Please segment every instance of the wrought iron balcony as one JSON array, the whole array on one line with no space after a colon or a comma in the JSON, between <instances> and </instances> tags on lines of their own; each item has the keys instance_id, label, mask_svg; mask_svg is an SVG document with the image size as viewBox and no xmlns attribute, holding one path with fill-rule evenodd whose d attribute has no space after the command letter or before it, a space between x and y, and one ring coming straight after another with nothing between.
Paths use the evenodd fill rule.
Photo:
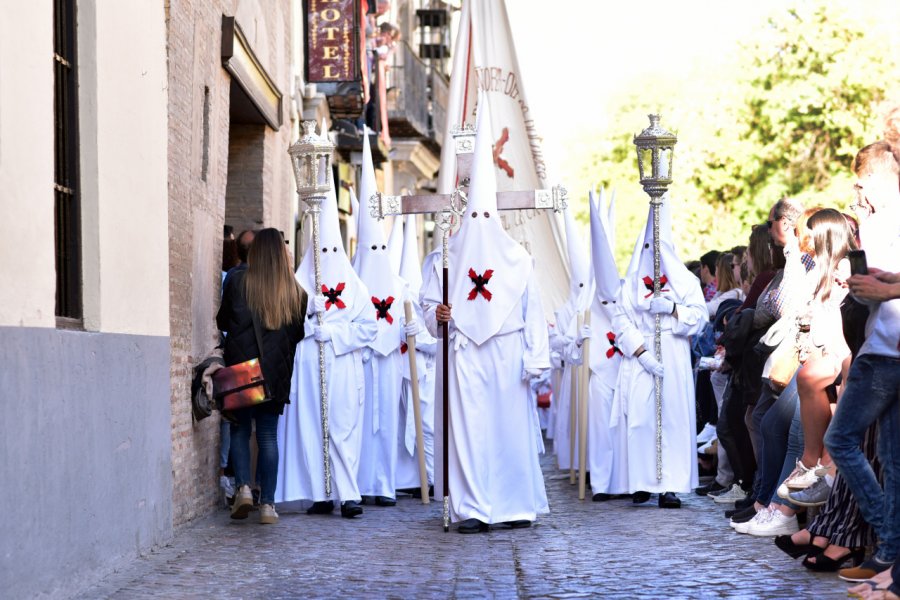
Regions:
<instances>
[{"instance_id":1,"label":"wrought iron balcony","mask_svg":"<svg viewBox=\"0 0 900 600\"><path fill-rule=\"evenodd\" d=\"M387 112L391 138L415 138L420 139L435 150L439 149L446 112L446 106L448 95L448 84L445 78L418 57L406 43L400 43L393 53L391 67L387 74Z\"/></svg>"}]
</instances>

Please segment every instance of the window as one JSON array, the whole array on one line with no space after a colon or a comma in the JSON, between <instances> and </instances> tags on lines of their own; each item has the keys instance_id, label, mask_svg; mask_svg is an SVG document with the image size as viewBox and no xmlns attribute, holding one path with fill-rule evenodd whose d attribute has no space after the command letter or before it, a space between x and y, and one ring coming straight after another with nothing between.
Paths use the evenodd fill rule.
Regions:
<instances>
[{"instance_id":1,"label":"window","mask_svg":"<svg viewBox=\"0 0 900 600\"><path fill-rule=\"evenodd\" d=\"M78 137L76 59L76 0L54 0L54 70L55 92L54 114L55 134L55 176L54 183L55 205L56 314L60 325L77 325L82 317L80 248L81 244L78 175Z\"/></svg>"}]
</instances>

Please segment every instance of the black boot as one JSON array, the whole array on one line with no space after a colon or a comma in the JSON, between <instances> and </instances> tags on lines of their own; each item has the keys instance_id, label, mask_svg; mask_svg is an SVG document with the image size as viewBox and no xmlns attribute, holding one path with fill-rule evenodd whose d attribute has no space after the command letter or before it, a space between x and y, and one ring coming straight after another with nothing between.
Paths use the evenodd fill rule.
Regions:
<instances>
[{"instance_id":1,"label":"black boot","mask_svg":"<svg viewBox=\"0 0 900 600\"><path fill-rule=\"evenodd\" d=\"M676 509L681 507L681 502L679 498L672 492L666 492L659 495L658 504L660 508Z\"/></svg>"},{"instance_id":2,"label":"black boot","mask_svg":"<svg viewBox=\"0 0 900 600\"><path fill-rule=\"evenodd\" d=\"M345 518L353 518L362 514L363 510L359 503L354 501L346 501L341 504L341 516Z\"/></svg>"},{"instance_id":3,"label":"black boot","mask_svg":"<svg viewBox=\"0 0 900 600\"><path fill-rule=\"evenodd\" d=\"M308 508L306 512L308 515L323 514L327 514L331 513L334 509L334 502L329 500L330 501L320 501L314 502L312 506Z\"/></svg>"}]
</instances>

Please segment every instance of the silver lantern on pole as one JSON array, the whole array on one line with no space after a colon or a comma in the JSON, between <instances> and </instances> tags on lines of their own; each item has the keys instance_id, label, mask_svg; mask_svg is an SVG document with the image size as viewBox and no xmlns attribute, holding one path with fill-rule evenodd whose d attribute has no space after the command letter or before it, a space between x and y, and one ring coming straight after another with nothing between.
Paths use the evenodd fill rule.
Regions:
<instances>
[{"instance_id":1,"label":"silver lantern on pole","mask_svg":"<svg viewBox=\"0 0 900 600\"><path fill-rule=\"evenodd\" d=\"M320 247L320 222L321 206L332 186L332 158L334 146L329 140L323 127L319 135L315 133L316 121L303 121L303 134L298 141L291 145L288 151L291 158L298 194L308 207L307 212L311 215L315 282L314 293L318 294L322 284L321 263L320 253L316 250ZM319 342L318 347L323 459L324 463L324 483L326 497L331 495L330 439L328 414L329 408L327 382L325 363L325 342ZM317 322L321 327L323 320L323 313L317 312Z\"/></svg>"},{"instance_id":2,"label":"silver lantern on pole","mask_svg":"<svg viewBox=\"0 0 900 600\"><path fill-rule=\"evenodd\" d=\"M660 211L664 195L672 181L673 151L678 139L675 135L661 127L659 114L648 115L651 125L633 138L636 147L641 186L650 197L652 212L653 246L653 297L660 297L660 241L659 237ZM657 482L662 481L662 382L660 377L654 375L654 388L656 415L656 466ZM655 357L662 363L661 344L660 315L655 315L654 350Z\"/></svg>"}]
</instances>

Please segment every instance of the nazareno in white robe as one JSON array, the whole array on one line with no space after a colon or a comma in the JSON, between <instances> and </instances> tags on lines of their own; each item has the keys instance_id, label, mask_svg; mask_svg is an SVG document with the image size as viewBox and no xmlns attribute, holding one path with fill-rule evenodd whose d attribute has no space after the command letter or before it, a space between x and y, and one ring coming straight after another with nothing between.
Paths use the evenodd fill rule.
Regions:
<instances>
[{"instance_id":1,"label":"nazareno in white robe","mask_svg":"<svg viewBox=\"0 0 900 600\"><path fill-rule=\"evenodd\" d=\"M414 302L415 298L405 288L404 295L393 303L390 313L402 326L383 330L379 335L399 335L396 347L384 356L372 348L366 349L363 365L365 377L365 399L363 415L362 454L358 478L360 493L364 496L378 496L394 498L396 494L396 469L399 452L397 442L400 414L403 362L407 358L401 351L401 345L404 338L402 325L405 324L404 303L407 299Z\"/></svg>"},{"instance_id":2,"label":"nazareno in white robe","mask_svg":"<svg viewBox=\"0 0 900 600\"><path fill-rule=\"evenodd\" d=\"M641 308L635 298L635 287L626 279L618 297L613 319L613 330L619 332L618 343L624 355L619 370L613 403L621 405L627 422L628 491L666 492L687 493L698 486L698 470L696 452L696 429L695 392L688 336L699 334L708 322L708 314L700 285L684 286L681 298L671 298L677 302L677 316L665 315L661 317L661 336L662 362L665 372L662 382L662 482L656 482L656 407L653 376L644 369L633 355L642 344L649 353L654 349L654 316Z\"/></svg>"},{"instance_id":3,"label":"nazareno in white robe","mask_svg":"<svg viewBox=\"0 0 900 600\"><path fill-rule=\"evenodd\" d=\"M538 417L529 384L523 377L524 369L546 369L550 367L546 324L535 282L532 276L520 301L495 335L478 345L451 326L449 366L450 437L449 456L449 475L451 518L456 521L474 518L486 523L498 523L516 520L535 520L537 515L550 512L538 457L540 444ZM423 307L430 332L436 336L435 308L441 301L440 279L435 277L425 284Z\"/></svg>"},{"instance_id":4,"label":"nazareno in white robe","mask_svg":"<svg viewBox=\"0 0 900 600\"><path fill-rule=\"evenodd\" d=\"M290 400L278 427L279 466L278 485L275 497L276 502L300 500L323 501L361 501L357 480L361 453L363 410L365 394L362 358L363 348L375 338L377 327L370 310L372 306L367 289L358 280L353 287L345 290L341 297L346 304L347 318L332 324L332 339L325 344L325 355L328 384L330 451L332 482L332 496L326 496L324 487L318 342L310 335L298 343L292 378ZM307 317L306 331L311 332L317 317Z\"/></svg>"}]
</instances>

